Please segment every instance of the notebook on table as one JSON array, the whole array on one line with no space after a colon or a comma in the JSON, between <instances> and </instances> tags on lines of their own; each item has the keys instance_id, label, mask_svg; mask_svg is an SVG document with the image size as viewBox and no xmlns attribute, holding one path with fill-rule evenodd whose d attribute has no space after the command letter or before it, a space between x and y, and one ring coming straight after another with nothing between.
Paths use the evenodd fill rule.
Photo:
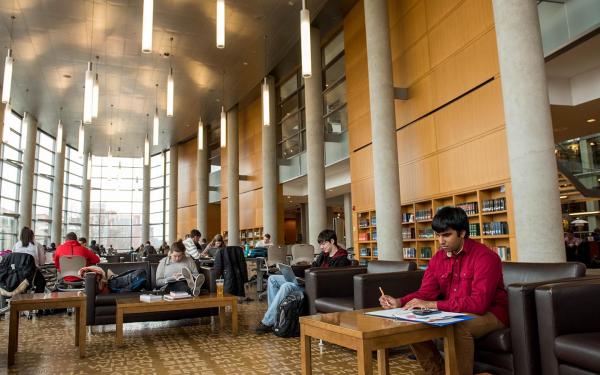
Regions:
<instances>
[{"instance_id":1,"label":"notebook on table","mask_svg":"<svg viewBox=\"0 0 600 375\"><path fill-rule=\"evenodd\" d=\"M281 273L284 278L285 278L286 282L291 282L296 284L300 286L304 286L304 281L303 279L296 276L293 271L292 267L288 265L280 263L278 263L277 266Z\"/></svg>"}]
</instances>

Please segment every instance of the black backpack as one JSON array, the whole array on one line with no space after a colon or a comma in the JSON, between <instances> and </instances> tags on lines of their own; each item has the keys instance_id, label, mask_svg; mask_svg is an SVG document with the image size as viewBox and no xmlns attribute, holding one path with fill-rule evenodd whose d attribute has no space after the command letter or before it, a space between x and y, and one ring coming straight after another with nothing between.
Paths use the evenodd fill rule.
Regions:
<instances>
[{"instance_id":1,"label":"black backpack","mask_svg":"<svg viewBox=\"0 0 600 375\"><path fill-rule=\"evenodd\" d=\"M142 290L146 286L147 282L147 273L145 269L136 269L134 270L130 270L116 276L112 276L108 281L108 286L111 291L119 293L122 292L134 292Z\"/></svg>"},{"instance_id":2,"label":"black backpack","mask_svg":"<svg viewBox=\"0 0 600 375\"><path fill-rule=\"evenodd\" d=\"M2 258L0 265L0 288L3 294L5 295L12 292L17 289L26 279L28 283L27 288L31 287L36 292L44 292L45 280L43 276L36 266L34 258L32 255L25 253L12 253Z\"/></svg>"},{"instance_id":3,"label":"black backpack","mask_svg":"<svg viewBox=\"0 0 600 375\"><path fill-rule=\"evenodd\" d=\"M298 337L300 334L300 328L299 317L304 314L304 295L302 291L295 291L284 298L277 308L277 312L276 321L273 327L274 334L280 337Z\"/></svg>"}]
</instances>

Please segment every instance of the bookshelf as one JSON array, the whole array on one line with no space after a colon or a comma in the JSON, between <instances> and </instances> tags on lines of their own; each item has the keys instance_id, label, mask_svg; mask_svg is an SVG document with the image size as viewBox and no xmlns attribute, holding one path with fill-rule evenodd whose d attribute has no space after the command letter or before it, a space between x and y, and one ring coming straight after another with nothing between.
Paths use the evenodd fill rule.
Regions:
<instances>
[{"instance_id":1,"label":"bookshelf","mask_svg":"<svg viewBox=\"0 0 600 375\"><path fill-rule=\"evenodd\" d=\"M254 247L257 242L262 239L263 235L263 227L258 227L254 228L248 228L240 230L240 245L245 241L249 243L250 247ZM223 234L224 239L227 243L228 239L228 233L226 230Z\"/></svg>"},{"instance_id":2,"label":"bookshelf","mask_svg":"<svg viewBox=\"0 0 600 375\"><path fill-rule=\"evenodd\" d=\"M405 260L415 261L419 267L424 268L437 250L438 245L431 227L432 218L441 207L448 206L458 206L464 209L468 216L469 222L469 237L484 244L499 254L503 261L513 261L517 259L510 199L510 183L498 185L430 199L404 203L401 207L402 226L401 231L403 242L403 256ZM359 240L359 261L363 262L378 258L367 251L374 248L378 245L371 234L375 227L370 224L370 217L375 215L375 210L357 212Z\"/></svg>"},{"instance_id":3,"label":"bookshelf","mask_svg":"<svg viewBox=\"0 0 600 375\"><path fill-rule=\"evenodd\" d=\"M375 210L369 211L357 212L358 234L358 261L363 264L371 260L376 260L378 256L377 243L377 224Z\"/></svg>"}]
</instances>

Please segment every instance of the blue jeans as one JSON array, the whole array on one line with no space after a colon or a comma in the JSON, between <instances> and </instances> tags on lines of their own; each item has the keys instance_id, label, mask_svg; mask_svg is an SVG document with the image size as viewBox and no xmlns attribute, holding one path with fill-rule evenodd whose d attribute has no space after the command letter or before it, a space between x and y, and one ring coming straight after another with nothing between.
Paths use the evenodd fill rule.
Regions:
<instances>
[{"instance_id":1,"label":"blue jeans","mask_svg":"<svg viewBox=\"0 0 600 375\"><path fill-rule=\"evenodd\" d=\"M304 288L292 282L286 282L284 277L281 275L273 275L268 278L268 309L262 320L263 325L271 326L275 324L277 312L277 308L283 299L293 292L296 291L304 291Z\"/></svg>"}]
</instances>

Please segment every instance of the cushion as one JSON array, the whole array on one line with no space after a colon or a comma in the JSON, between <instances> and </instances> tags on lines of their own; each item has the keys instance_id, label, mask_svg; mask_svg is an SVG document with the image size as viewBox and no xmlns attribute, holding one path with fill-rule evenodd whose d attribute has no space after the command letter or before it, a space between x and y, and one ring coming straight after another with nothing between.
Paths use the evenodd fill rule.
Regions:
<instances>
[{"instance_id":1,"label":"cushion","mask_svg":"<svg viewBox=\"0 0 600 375\"><path fill-rule=\"evenodd\" d=\"M324 313L344 311L351 311L354 309L354 305L353 296L348 297L327 297L319 298L315 300L315 307L318 312Z\"/></svg>"},{"instance_id":2,"label":"cushion","mask_svg":"<svg viewBox=\"0 0 600 375\"><path fill-rule=\"evenodd\" d=\"M485 350L495 352L503 352L508 353L512 352L510 328L502 328L504 329L497 330L486 335L477 340L475 344L477 349Z\"/></svg>"},{"instance_id":3,"label":"cushion","mask_svg":"<svg viewBox=\"0 0 600 375\"><path fill-rule=\"evenodd\" d=\"M559 361L569 363L581 368L594 372L600 372L600 332L595 332L591 333L586 333L572 334L560 336L555 339L555 353Z\"/></svg>"}]
</instances>

